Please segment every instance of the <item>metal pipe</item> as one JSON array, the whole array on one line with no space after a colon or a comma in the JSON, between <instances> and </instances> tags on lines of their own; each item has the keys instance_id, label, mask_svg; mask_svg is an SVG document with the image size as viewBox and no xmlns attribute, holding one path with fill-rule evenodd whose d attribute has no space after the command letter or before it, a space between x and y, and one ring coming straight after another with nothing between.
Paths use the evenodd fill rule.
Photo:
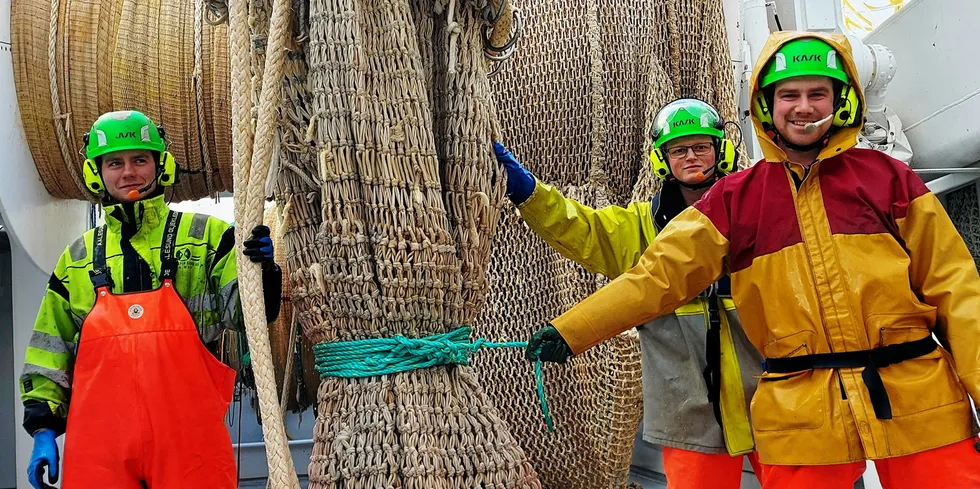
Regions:
<instances>
[{"instance_id":1,"label":"metal pipe","mask_svg":"<svg viewBox=\"0 0 980 489\"><path fill-rule=\"evenodd\" d=\"M974 183L980 177L980 173L971 175L965 174L949 174L930 181L925 184L927 188L936 195L941 195Z\"/></svg>"},{"instance_id":2,"label":"metal pipe","mask_svg":"<svg viewBox=\"0 0 980 489\"><path fill-rule=\"evenodd\" d=\"M743 0L742 5L742 18L744 42L742 55L743 71L740 78L741 90L739 103L742 134L750 159L755 160L762 157L761 147L758 142L750 117L748 116L751 104L751 74L764 45L768 39L770 32L766 0Z\"/></svg>"},{"instance_id":3,"label":"metal pipe","mask_svg":"<svg viewBox=\"0 0 980 489\"><path fill-rule=\"evenodd\" d=\"M233 443L235 450L265 448L265 442L248 442L246 443ZM293 440L287 442L290 447L300 447L311 446L315 443L313 439L302 439L300 440Z\"/></svg>"},{"instance_id":4,"label":"metal pipe","mask_svg":"<svg viewBox=\"0 0 980 489\"><path fill-rule=\"evenodd\" d=\"M964 167L962 168L913 168L913 172L924 174L980 174L980 168L972 167Z\"/></svg>"}]
</instances>

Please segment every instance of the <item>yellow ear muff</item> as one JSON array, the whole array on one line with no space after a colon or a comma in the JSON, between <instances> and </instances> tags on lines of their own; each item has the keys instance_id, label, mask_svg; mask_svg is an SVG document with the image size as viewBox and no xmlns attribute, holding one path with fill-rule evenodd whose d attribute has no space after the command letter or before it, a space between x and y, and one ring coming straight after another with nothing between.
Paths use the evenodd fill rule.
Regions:
<instances>
[{"instance_id":1,"label":"yellow ear muff","mask_svg":"<svg viewBox=\"0 0 980 489\"><path fill-rule=\"evenodd\" d=\"M160 164L162 168L162 171L157 181L160 186L170 186L176 183L177 179L177 167L175 159L171 153L166 151L161 153L160 160Z\"/></svg>"},{"instance_id":2,"label":"yellow ear muff","mask_svg":"<svg viewBox=\"0 0 980 489\"><path fill-rule=\"evenodd\" d=\"M654 176L664 181L671 172L668 164L665 159L661 150L655 148L651 150L649 158L651 163Z\"/></svg>"},{"instance_id":3,"label":"yellow ear muff","mask_svg":"<svg viewBox=\"0 0 980 489\"><path fill-rule=\"evenodd\" d=\"M753 114L760 122L764 131L769 132L774 130L772 115L765 96L762 91L758 91L754 96L751 108Z\"/></svg>"},{"instance_id":4,"label":"yellow ear muff","mask_svg":"<svg viewBox=\"0 0 980 489\"><path fill-rule=\"evenodd\" d=\"M96 195L101 195L105 191L102 179L99 175L99 170L98 165L93 159L86 159L83 163L83 167L82 169L84 182L87 189Z\"/></svg>"},{"instance_id":5,"label":"yellow ear muff","mask_svg":"<svg viewBox=\"0 0 980 489\"><path fill-rule=\"evenodd\" d=\"M738 154L735 150L735 146L729 139L724 139L719 143L716 159L716 165L719 171L726 174L733 172L737 164Z\"/></svg>"},{"instance_id":6,"label":"yellow ear muff","mask_svg":"<svg viewBox=\"0 0 980 489\"><path fill-rule=\"evenodd\" d=\"M861 113L860 102L856 91L848 84L843 87L840 94L841 107L836 110L832 125L836 127L852 127L860 124L860 117Z\"/></svg>"}]
</instances>

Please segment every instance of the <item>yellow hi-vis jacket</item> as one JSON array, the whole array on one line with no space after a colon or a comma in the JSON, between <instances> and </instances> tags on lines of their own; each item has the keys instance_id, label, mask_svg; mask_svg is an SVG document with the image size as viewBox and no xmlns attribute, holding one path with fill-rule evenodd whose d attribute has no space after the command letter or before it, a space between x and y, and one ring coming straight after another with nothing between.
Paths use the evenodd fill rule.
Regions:
<instances>
[{"instance_id":1,"label":"yellow hi-vis jacket","mask_svg":"<svg viewBox=\"0 0 980 489\"><path fill-rule=\"evenodd\" d=\"M725 277L717 283L720 358L716 358L722 369L718 406L721 423L716 420L703 373L708 361L706 349L710 295L703 293L674 311L637 326L641 351L644 417L642 437L647 442L701 453L738 455L752 452L754 447L748 414L748 401L752 398L761 369L761 358L742 330L731 296L729 280ZM532 230L560 253L594 273L601 273L612 280L632 268L663 226L687 206L677 184L668 184L649 202L633 202L626 208L615 206L594 209L564 197L556 188L538 182L531 196L519 206L520 214Z\"/></svg>"},{"instance_id":2,"label":"yellow hi-vis jacket","mask_svg":"<svg viewBox=\"0 0 980 489\"><path fill-rule=\"evenodd\" d=\"M877 151L854 148L859 128L841 129L833 134L809 170L791 162L754 120L766 160L719 181L697 203L674 218L642 256L639 264L552 322L576 354L624 330L681 306L727 271L731 275L733 296L747 336L770 362L786 364L788 357L847 352L887 351L928 341L934 332L943 346L896 363L880 362L848 367L812 368L763 374L750 407L757 450L763 463L801 465L834 464L907 455L965 440L975 433L969 395L980 396L980 280L974 260L938 200L906 164ZM759 57L767 60L785 41L803 36L820 36L837 50L852 81L858 78L848 43L843 37L802 33L775 33ZM878 415L883 393L890 405L890 416ZM757 91L760 65L751 79ZM872 357L865 353L851 353L856 357Z\"/></svg>"}]
</instances>

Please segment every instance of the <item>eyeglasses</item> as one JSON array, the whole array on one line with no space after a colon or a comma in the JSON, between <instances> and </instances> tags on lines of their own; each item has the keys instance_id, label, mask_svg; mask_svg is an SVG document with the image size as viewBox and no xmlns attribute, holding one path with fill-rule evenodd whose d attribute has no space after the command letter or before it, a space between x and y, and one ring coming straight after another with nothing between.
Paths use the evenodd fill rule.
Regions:
<instances>
[{"instance_id":1,"label":"eyeglasses","mask_svg":"<svg viewBox=\"0 0 980 489\"><path fill-rule=\"evenodd\" d=\"M696 156L704 156L710 154L714 149L713 145L706 143L701 143L689 146L679 146L673 147L667 150L667 154L669 158L676 160L686 157L689 149L693 151Z\"/></svg>"}]
</instances>

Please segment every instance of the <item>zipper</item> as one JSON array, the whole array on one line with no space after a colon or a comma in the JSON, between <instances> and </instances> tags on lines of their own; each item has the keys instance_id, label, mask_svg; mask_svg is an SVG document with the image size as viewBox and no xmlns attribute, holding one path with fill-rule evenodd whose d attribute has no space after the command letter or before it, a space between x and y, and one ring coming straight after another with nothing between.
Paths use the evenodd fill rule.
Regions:
<instances>
[{"instance_id":1,"label":"zipper","mask_svg":"<svg viewBox=\"0 0 980 489\"><path fill-rule=\"evenodd\" d=\"M796 213L801 234L801 239L806 255L811 280L815 288L817 285L817 280L815 276L814 265L812 261L812 253L803 228L804 222L800 212L800 204L809 206L805 199L799 199L799 189L791 189ZM811 173L810 170L820 161L815 161L811 166L806 168L804 176L800 181L800 189ZM824 334L829 342L831 336L826 329L825 325L821 324ZM789 170L791 172L795 184L795 173ZM818 298L818 304L822 308Z\"/></svg>"}]
</instances>

